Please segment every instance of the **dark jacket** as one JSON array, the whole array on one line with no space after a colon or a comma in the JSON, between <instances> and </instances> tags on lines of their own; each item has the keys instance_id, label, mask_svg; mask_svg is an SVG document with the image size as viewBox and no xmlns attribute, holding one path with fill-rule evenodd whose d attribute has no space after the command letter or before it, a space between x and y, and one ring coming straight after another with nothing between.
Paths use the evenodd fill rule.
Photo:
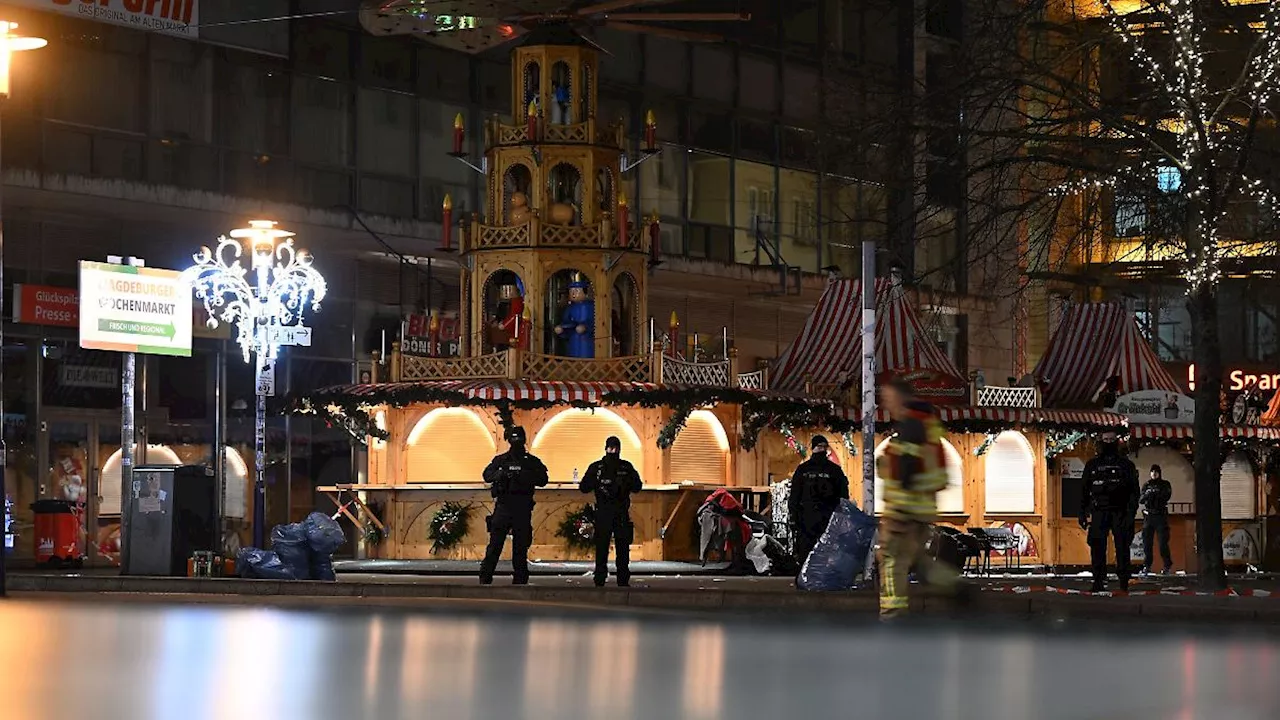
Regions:
<instances>
[{"instance_id":1,"label":"dark jacket","mask_svg":"<svg viewBox=\"0 0 1280 720\"><path fill-rule=\"evenodd\" d=\"M1136 517L1139 501L1139 490L1138 473L1135 465L1125 457L1114 451L1105 451L1086 463L1083 478L1083 491L1081 497L1080 517L1086 517L1095 512L1125 512L1128 518Z\"/></svg>"},{"instance_id":2,"label":"dark jacket","mask_svg":"<svg viewBox=\"0 0 1280 720\"><path fill-rule=\"evenodd\" d=\"M1162 517L1168 515L1168 504L1172 495L1172 485L1161 477L1150 480L1143 485L1140 498L1144 511L1144 515L1151 517Z\"/></svg>"},{"instance_id":3,"label":"dark jacket","mask_svg":"<svg viewBox=\"0 0 1280 720\"><path fill-rule=\"evenodd\" d=\"M491 495L500 503L533 503L533 496L536 488L546 486L549 480L548 471L540 459L522 450L510 450L505 453L495 456L483 473L484 482L491 485Z\"/></svg>"},{"instance_id":4,"label":"dark jacket","mask_svg":"<svg viewBox=\"0 0 1280 720\"><path fill-rule=\"evenodd\" d=\"M791 523L794 528L808 527L821 532L830 516L839 505L840 499L849 499L849 483L840 466L830 460L828 456L824 454L813 456L798 466L792 477L788 502Z\"/></svg>"},{"instance_id":5,"label":"dark jacket","mask_svg":"<svg viewBox=\"0 0 1280 720\"><path fill-rule=\"evenodd\" d=\"M629 461L619 458L607 456L594 462L589 466L580 483L579 489L583 493L594 493L596 509L629 511L631 493L642 490L642 481L638 473Z\"/></svg>"}]
</instances>

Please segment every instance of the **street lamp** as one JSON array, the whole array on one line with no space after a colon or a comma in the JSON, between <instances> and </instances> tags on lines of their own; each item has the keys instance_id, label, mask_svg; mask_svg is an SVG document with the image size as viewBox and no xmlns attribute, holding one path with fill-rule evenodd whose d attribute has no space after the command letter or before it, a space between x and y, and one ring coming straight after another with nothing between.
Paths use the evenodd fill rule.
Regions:
<instances>
[{"instance_id":1,"label":"street lamp","mask_svg":"<svg viewBox=\"0 0 1280 720\"><path fill-rule=\"evenodd\" d=\"M6 448L3 429L4 407L3 364L3 269L4 261L2 212L0 212L0 597L5 596L6 555L8 547L10 516L8 508L5 477L7 469ZM0 109L10 94L10 70L12 53L42 48L48 44L44 38L18 36L13 33L18 24L0 19ZM0 178L2 178L2 167L0 167Z\"/></svg>"},{"instance_id":2,"label":"street lamp","mask_svg":"<svg viewBox=\"0 0 1280 720\"><path fill-rule=\"evenodd\" d=\"M316 312L327 291L325 280L312 265L312 258L306 251L294 249L292 233L277 228L274 221L253 220L249 227L235 230L219 238L216 250L205 246L194 257L195 264L185 272L198 299L204 302L211 328L223 321L234 325L244 361L254 363L256 380L254 518L253 535L255 547L264 547L265 503L265 397L274 394L274 364L281 345L310 345L310 329L301 324L307 307ZM247 249L250 266L247 271L240 259Z\"/></svg>"}]
</instances>

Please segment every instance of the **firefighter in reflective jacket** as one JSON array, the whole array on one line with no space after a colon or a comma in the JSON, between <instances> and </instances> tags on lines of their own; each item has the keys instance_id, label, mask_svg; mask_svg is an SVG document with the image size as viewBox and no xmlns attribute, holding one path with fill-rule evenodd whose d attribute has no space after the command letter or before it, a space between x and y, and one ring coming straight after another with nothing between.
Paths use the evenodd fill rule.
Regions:
<instances>
[{"instance_id":1,"label":"firefighter in reflective jacket","mask_svg":"<svg viewBox=\"0 0 1280 720\"><path fill-rule=\"evenodd\" d=\"M842 499L849 499L848 480L839 465L831 460L829 443L825 437L818 435L811 440L811 457L799 465L792 476L788 501L789 518L794 542L794 556L801 568L826 529L832 515Z\"/></svg>"},{"instance_id":2,"label":"firefighter in reflective jacket","mask_svg":"<svg viewBox=\"0 0 1280 720\"><path fill-rule=\"evenodd\" d=\"M931 530L930 525L937 513L936 494L948 484L942 443L944 431L933 407L915 398L912 386L900 379L896 379L882 389L882 399L895 425L896 434L890 440L884 453L877 461L877 473L882 481L884 506L880 526L880 615L887 620L908 610L908 573L914 567L922 571L922 576L930 585L950 591L958 590L956 572L945 564L936 562L924 552Z\"/></svg>"},{"instance_id":3,"label":"firefighter in reflective jacket","mask_svg":"<svg viewBox=\"0 0 1280 720\"><path fill-rule=\"evenodd\" d=\"M629 587L629 546L634 536L634 527L629 517L630 495L643 489L641 478L630 462L620 458L621 444L619 438L610 436L605 442L605 456L589 466L580 484L581 493L595 493L595 516L593 522L593 539L595 547L595 561L594 582L597 587L603 587L608 577L608 554L611 541L616 547L616 576L619 587Z\"/></svg>"},{"instance_id":4,"label":"firefighter in reflective jacket","mask_svg":"<svg viewBox=\"0 0 1280 720\"><path fill-rule=\"evenodd\" d=\"M495 501L494 511L486 520L489 532L489 541L480 571L480 583L487 585L492 583L494 573L508 534L512 536L513 585L527 584L529 579L528 551L532 542L532 516L535 488L548 485L548 470L541 460L525 451L526 437L524 428L514 427L507 431L508 451L495 457L483 472L483 481L491 486L491 494Z\"/></svg>"},{"instance_id":5,"label":"firefighter in reflective jacket","mask_svg":"<svg viewBox=\"0 0 1280 720\"><path fill-rule=\"evenodd\" d=\"M1114 538L1119 582L1122 591L1127 591L1130 577L1130 550L1140 495L1137 469L1133 463L1121 454L1115 433L1106 433L1101 436L1099 454L1087 462L1084 472L1079 519L1080 526L1088 531L1088 542L1091 554L1094 593L1106 590L1106 566L1108 533Z\"/></svg>"}]
</instances>

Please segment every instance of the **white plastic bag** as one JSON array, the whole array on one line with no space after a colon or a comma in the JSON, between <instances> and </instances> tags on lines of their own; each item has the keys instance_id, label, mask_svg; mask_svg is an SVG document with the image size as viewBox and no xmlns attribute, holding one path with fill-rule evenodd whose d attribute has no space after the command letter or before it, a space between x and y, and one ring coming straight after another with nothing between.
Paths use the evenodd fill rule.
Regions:
<instances>
[{"instance_id":1,"label":"white plastic bag","mask_svg":"<svg viewBox=\"0 0 1280 720\"><path fill-rule=\"evenodd\" d=\"M764 575L769 572L772 563L765 553L765 549L768 539L762 536L751 539L747 545L745 551L746 556L754 565L757 574Z\"/></svg>"}]
</instances>

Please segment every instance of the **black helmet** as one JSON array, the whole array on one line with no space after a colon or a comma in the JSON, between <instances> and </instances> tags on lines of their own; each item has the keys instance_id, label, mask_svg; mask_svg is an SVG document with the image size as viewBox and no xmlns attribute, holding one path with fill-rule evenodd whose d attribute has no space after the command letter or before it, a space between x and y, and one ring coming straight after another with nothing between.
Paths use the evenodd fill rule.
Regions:
<instances>
[{"instance_id":1,"label":"black helmet","mask_svg":"<svg viewBox=\"0 0 1280 720\"><path fill-rule=\"evenodd\" d=\"M526 442L526 435L525 431L522 427L516 426L508 429L506 433L506 439L509 444L516 445L524 445Z\"/></svg>"},{"instance_id":2,"label":"black helmet","mask_svg":"<svg viewBox=\"0 0 1280 720\"><path fill-rule=\"evenodd\" d=\"M606 453L610 450L617 450L620 454L621 447L621 443L619 438L615 436L611 436L606 439L605 444Z\"/></svg>"},{"instance_id":3,"label":"black helmet","mask_svg":"<svg viewBox=\"0 0 1280 720\"><path fill-rule=\"evenodd\" d=\"M830 445L828 440L825 436L819 435L815 435L811 440L810 447L814 450L820 447L829 447Z\"/></svg>"}]
</instances>

